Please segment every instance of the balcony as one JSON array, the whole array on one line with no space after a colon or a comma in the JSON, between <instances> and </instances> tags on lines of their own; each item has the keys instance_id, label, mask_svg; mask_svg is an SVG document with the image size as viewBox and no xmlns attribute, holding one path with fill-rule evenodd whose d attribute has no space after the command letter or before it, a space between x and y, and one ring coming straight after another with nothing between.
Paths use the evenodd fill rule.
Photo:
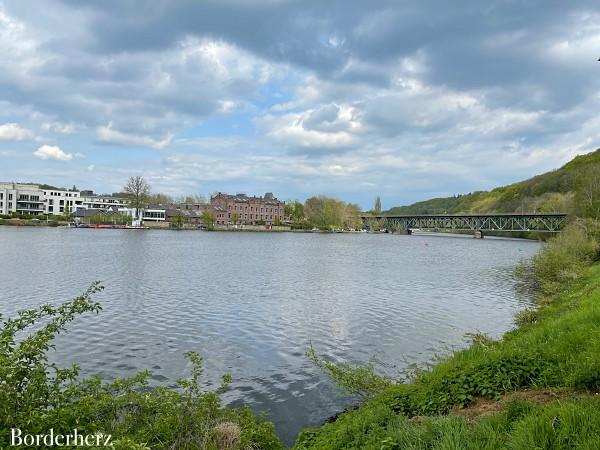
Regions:
<instances>
[{"instance_id":1,"label":"balcony","mask_svg":"<svg viewBox=\"0 0 600 450\"><path fill-rule=\"evenodd\" d=\"M45 210L44 205L37 202L17 202L16 209L17 213L22 211L26 213L31 212L44 212Z\"/></svg>"}]
</instances>

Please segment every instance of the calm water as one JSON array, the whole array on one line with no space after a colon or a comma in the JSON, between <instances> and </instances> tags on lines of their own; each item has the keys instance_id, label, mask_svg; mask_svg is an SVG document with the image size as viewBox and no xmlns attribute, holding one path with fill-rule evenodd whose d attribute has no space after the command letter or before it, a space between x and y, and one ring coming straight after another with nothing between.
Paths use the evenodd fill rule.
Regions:
<instances>
[{"instance_id":1,"label":"calm water","mask_svg":"<svg viewBox=\"0 0 600 450\"><path fill-rule=\"evenodd\" d=\"M110 378L151 368L155 382L169 385L189 372L183 353L194 349L206 359L206 380L210 386L218 385L222 373L231 373L235 381L223 400L230 404L248 403L255 411L267 411L276 424L279 435L289 444L302 427L318 424L353 401L340 396L335 387L307 361L304 355L311 342L317 352L336 361L381 362L380 370L396 376L411 363L423 363L452 348L465 345L465 333L479 331L498 336L511 327L514 312L524 307L527 300L516 295L512 271L518 261L537 252L538 243L515 240L474 239L461 237L321 234L282 234L99 230L0 227L0 312L5 315L46 302L62 302L82 292L94 280L102 281L106 290L97 296L104 308L100 316L87 315L72 324L69 334L59 337L53 359L63 364L78 362L86 374L98 374Z\"/></svg>"}]
</instances>

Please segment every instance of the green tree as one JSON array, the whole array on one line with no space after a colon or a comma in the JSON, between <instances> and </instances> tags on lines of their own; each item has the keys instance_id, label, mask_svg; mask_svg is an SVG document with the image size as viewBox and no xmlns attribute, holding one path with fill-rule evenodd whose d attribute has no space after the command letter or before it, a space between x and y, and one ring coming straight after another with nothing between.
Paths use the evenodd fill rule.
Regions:
<instances>
[{"instance_id":1,"label":"green tree","mask_svg":"<svg viewBox=\"0 0 600 450\"><path fill-rule=\"evenodd\" d=\"M239 222L240 218L240 216L238 212L233 212L231 215L231 222L235 225Z\"/></svg>"},{"instance_id":2,"label":"green tree","mask_svg":"<svg viewBox=\"0 0 600 450\"><path fill-rule=\"evenodd\" d=\"M184 225L185 219L183 214L182 211L178 210L176 215L174 217L172 223L174 223L175 227L178 229L182 229Z\"/></svg>"},{"instance_id":3,"label":"green tree","mask_svg":"<svg viewBox=\"0 0 600 450\"><path fill-rule=\"evenodd\" d=\"M208 210L204 210L201 216L201 220L205 225L207 229L212 230L214 227L215 221L215 217L214 213L207 209Z\"/></svg>"},{"instance_id":4,"label":"green tree","mask_svg":"<svg viewBox=\"0 0 600 450\"><path fill-rule=\"evenodd\" d=\"M295 220L300 220L304 218L304 205L297 201L294 204L294 209L293 216Z\"/></svg>"},{"instance_id":5,"label":"green tree","mask_svg":"<svg viewBox=\"0 0 600 450\"><path fill-rule=\"evenodd\" d=\"M358 228L360 225L360 208L356 205L348 204L337 199L324 196L308 198L303 208L303 213L309 223L316 227L323 229Z\"/></svg>"},{"instance_id":6,"label":"green tree","mask_svg":"<svg viewBox=\"0 0 600 450\"><path fill-rule=\"evenodd\" d=\"M297 200L293 201L289 201L285 203L284 208L284 216L288 217L297 222L304 219L304 205Z\"/></svg>"}]
</instances>

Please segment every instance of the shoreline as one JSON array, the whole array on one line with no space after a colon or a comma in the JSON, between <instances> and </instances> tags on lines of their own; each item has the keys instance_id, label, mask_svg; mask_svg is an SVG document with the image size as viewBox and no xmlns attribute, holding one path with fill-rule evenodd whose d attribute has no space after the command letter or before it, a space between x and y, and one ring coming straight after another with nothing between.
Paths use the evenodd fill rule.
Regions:
<instances>
[{"instance_id":1,"label":"shoreline","mask_svg":"<svg viewBox=\"0 0 600 450\"><path fill-rule=\"evenodd\" d=\"M282 233L323 234L386 234L400 236L406 235L405 233L359 230L352 231L348 230L320 230L292 229L287 226L273 226L267 229L262 226L242 225L237 227L233 226L222 226L211 229L206 229L194 226L179 228L164 226L142 226L141 228L135 227L113 226L87 227L71 227L69 222L61 221L49 221L31 222L31 220L15 219L0 219L0 226L21 227L68 228L104 230L110 229L113 230L119 229L124 230L154 230L178 232L183 231L222 232L235 232ZM429 231L423 230L421 231L413 231L410 235L419 236L423 236L461 238L473 238L472 234L468 232L459 232ZM515 240L538 241L543 240L538 236L521 236L515 237L504 235L485 234L485 239L502 240Z\"/></svg>"},{"instance_id":2,"label":"shoreline","mask_svg":"<svg viewBox=\"0 0 600 450\"><path fill-rule=\"evenodd\" d=\"M596 234L587 235L587 228L573 226L565 235L551 241L534 257L530 266L521 268L521 276L539 286L535 307L516 313L515 327L496 341L480 334L473 334L471 346L439 359L427 369L415 372L409 383L394 383L376 391L364 402L332 417L321 426L304 430L298 437L294 448L303 450L343 448L392 449L419 446L436 449L443 442L452 442L452 448L597 448L600 419L600 329L600 257ZM331 370L328 374L344 386L339 367ZM569 281L562 281L568 267L577 272ZM562 429L547 426L558 418L565 421ZM347 369L346 380L353 374L360 380L359 372ZM515 404L520 412L515 414ZM428 434L428 430L439 430Z\"/></svg>"}]
</instances>

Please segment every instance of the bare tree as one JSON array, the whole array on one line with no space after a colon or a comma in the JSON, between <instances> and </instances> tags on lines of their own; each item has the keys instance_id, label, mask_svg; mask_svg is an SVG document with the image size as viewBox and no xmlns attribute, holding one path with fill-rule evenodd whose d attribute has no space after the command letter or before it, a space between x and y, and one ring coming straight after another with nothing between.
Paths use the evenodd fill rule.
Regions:
<instances>
[{"instance_id":1,"label":"bare tree","mask_svg":"<svg viewBox=\"0 0 600 450\"><path fill-rule=\"evenodd\" d=\"M124 192L128 194L131 200L131 204L135 209L135 218L138 219L139 209L144 206L144 202L145 202L150 192L150 187L144 178L140 176L130 176L128 181L124 187Z\"/></svg>"},{"instance_id":2,"label":"bare tree","mask_svg":"<svg viewBox=\"0 0 600 450\"><path fill-rule=\"evenodd\" d=\"M375 201L375 205L373 210L374 214L379 215L382 213L382 207L381 200L379 196L377 196Z\"/></svg>"}]
</instances>

